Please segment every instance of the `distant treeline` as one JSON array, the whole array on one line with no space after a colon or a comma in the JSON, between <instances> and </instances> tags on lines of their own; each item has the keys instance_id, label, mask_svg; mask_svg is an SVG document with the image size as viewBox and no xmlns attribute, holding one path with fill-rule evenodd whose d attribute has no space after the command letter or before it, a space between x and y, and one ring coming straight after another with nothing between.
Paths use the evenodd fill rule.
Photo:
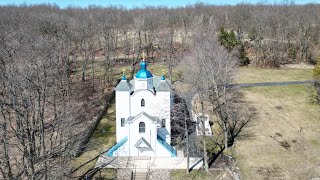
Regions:
<instances>
[{"instance_id":1,"label":"distant treeline","mask_svg":"<svg viewBox=\"0 0 320 180\"><path fill-rule=\"evenodd\" d=\"M305 61L315 63L319 55L320 29L320 4L297 5L288 3L270 5L262 4L251 5L247 4L241 4L234 6L219 6L207 5L199 3L182 8L149 7L129 10L117 7L104 8L93 6L85 9L75 8L60 9L56 6L52 6L8 7L0 7L1 31L19 31L26 29L36 35L43 34L61 36L64 32L64 37L78 45L87 41L91 41L97 50L105 51L112 54L110 57L124 55L137 54L143 49L150 55L170 46L184 49L191 44L190 37L195 26L201 26L210 23L215 23L217 30L222 28L236 32L240 41L248 41L246 49L255 64L265 66L275 66L282 63ZM77 51L82 51L78 47Z\"/></svg>"}]
</instances>

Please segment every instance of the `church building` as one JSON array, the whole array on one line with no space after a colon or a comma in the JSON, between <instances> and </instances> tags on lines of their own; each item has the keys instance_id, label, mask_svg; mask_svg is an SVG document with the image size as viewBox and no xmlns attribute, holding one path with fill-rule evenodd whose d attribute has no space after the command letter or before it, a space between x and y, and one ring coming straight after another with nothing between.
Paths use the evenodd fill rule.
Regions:
<instances>
[{"instance_id":1,"label":"church building","mask_svg":"<svg viewBox=\"0 0 320 180\"><path fill-rule=\"evenodd\" d=\"M147 68L147 62L143 59L140 63L140 69L132 80L128 81L124 75L115 89L116 103L116 139L117 143L108 151L107 156L136 156L159 157L176 157L178 152L170 145L171 141L171 129L170 112L172 100L171 99L171 91L170 86L164 76L161 77L153 75Z\"/></svg>"}]
</instances>

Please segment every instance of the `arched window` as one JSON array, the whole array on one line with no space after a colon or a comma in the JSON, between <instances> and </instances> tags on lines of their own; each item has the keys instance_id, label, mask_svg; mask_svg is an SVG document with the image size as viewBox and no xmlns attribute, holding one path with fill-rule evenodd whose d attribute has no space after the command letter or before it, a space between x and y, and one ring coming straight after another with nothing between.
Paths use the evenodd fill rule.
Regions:
<instances>
[{"instance_id":1,"label":"arched window","mask_svg":"<svg viewBox=\"0 0 320 180\"><path fill-rule=\"evenodd\" d=\"M144 122L140 122L139 125L139 133L145 133L145 123Z\"/></svg>"},{"instance_id":2,"label":"arched window","mask_svg":"<svg viewBox=\"0 0 320 180\"><path fill-rule=\"evenodd\" d=\"M145 107L145 100L143 98L141 101L141 107Z\"/></svg>"}]
</instances>

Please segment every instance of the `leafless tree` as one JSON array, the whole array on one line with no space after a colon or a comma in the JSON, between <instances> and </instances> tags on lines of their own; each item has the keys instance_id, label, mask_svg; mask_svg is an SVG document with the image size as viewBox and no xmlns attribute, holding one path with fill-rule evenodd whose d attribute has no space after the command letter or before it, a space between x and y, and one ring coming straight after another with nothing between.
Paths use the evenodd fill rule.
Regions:
<instances>
[{"instance_id":1,"label":"leafless tree","mask_svg":"<svg viewBox=\"0 0 320 180\"><path fill-rule=\"evenodd\" d=\"M203 114L208 110L217 116L217 123L219 124L224 135L223 143L217 142L222 150L233 144L234 141L239 134L251 119L251 116L246 116L244 112L240 112L239 108L235 108L237 97L236 89L229 85L233 82L233 79L237 70L237 60L233 56L217 43L216 37L214 35L214 28L209 26L198 29L198 33L195 35L193 44L190 55L184 59L184 74L183 76L185 80L196 93L195 100L194 101L200 104L200 108L197 111ZM206 140L203 140L204 155L206 152ZM207 160L206 155L203 159ZM203 120L201 122L204 128Z\"/></svg>"}]
</instances>

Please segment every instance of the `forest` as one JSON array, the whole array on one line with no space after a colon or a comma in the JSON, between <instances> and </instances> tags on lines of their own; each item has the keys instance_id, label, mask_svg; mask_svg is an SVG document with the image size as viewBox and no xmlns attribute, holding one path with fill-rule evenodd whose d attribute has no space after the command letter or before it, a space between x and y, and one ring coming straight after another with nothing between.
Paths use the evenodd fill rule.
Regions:
<instances>
[{"instance_id":1,"label":"forest","mask_svg":"<svg viewBox=\"0 0 320 180\"><path fill-rule=\"evenodd\" d=\"M105 96L111 96L112 89L116 82L115 75L121 74L119 67L124 64L130 66L130 72L126 72L128 77L132 77L137 70L141 52L145 52L149 62L165 62L167 70L168 78L172 81L172 68L183 62L183 56L191 54L195 51L191 40L198 32L199 27L207 28L209 33L218 38L227 51L238 57L240 65L249 65L263 67L278 67L284 64L304 62L315 65L320 55L320 4L295 5L291 3L273 4L239 4L235 6L213 6L199 3L194 5L176 8L156 7L135 8L130 10L120 7L110 7L106 8L94 6L83 8L70 7L63 9L53 5L21 6L0 6L0 134L0 179L66 179L70 171L69 161L79 154L79 143L92 117L98 113L98 108L105 100Z\"/></svg>"}]
</instances>

